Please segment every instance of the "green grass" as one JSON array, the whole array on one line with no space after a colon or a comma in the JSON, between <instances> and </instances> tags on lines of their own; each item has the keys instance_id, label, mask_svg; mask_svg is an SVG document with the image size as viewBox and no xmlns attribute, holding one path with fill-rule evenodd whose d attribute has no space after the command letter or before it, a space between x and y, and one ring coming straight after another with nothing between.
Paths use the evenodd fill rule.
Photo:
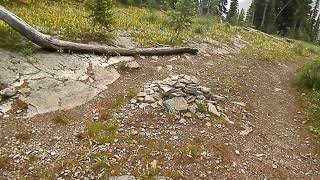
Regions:
<instances>
[{"instance_id":1,"label":"green grass","mask_svg":"<svg viewBox=\"0 0 320 180\"><path fill-rule=\"evenodd\" d=\"M59 113L57 116L52 119L52 123L53 122L58 125L65 125L69 124L70 120L70 118L64 113Z\"/></svg>"},{"instance_id":2,"label":"green grass","mask_svg":"<svg viewBox=\"0 0 320 180\"><path fill-rule=\"evenodd\" d=\"M113 107L116 108L120 106L124 103L126 99L126 95L123 93L119 93L117 94L116 95L115 100L113 104Z\"/></svg>"},{"instance_id":3,"label":"green grass","mask_svg":"<svg viewBox=\"0 0 320 180\"><path fill-rule=\"evenodd\" d=\"M199 155L199 148L197 146L193 145L186 145L188 146L183 146L179 148L178 147L178 151L181 156L196 157Z\"/></svg>"},{"instance_id":4,"label":"green grass","mask_svg":"<svg viewBox=\"0 0 320 180\"><path fill-rule=\"evenodd\" d=\"M208 106L206 102L202 100L202 101L199 102L197 109L198 112L203 113L207 112L208 110Z\"/></svg>"},{"instance_id":5,"label":"green grass","mask_svg":"<svg viewBox=\"0 0 320 180\"><path fill-rule=\"evenodd\" d=\"M320 90L320 61L318 60L311 63L305 65L301 68L298 70L295 81L295 84L299 86L304 88L311 89Z\"/></svg>"},{"instance_id":6,"label":"green grass","mask_svg":"<svg viewBox=\"0 0 320 180\"><path fill-rule=\"evenodd\" d=\"M307 114L309 118L310 122L310 128L309 126L310 131L318 135L320 135L320 91L311 90L304 90L302 91L306 94L305 95L301 100L304 107L307 111Z\"/></svg>"},{"instance_id":7,"label":"green grass","mask_svg":"<svg viewBox=\"0 0 320 180\"><path fill-rule=\"evenodd\" d=\"M21 127L19 128L18 128L15 134L15 138L20 140L21 141L25 142L30 140L31 139L31 135L29 131L26 129L22 127Z\"/></svg>"},{"instance_id":8,"label":"green grass","mask_svg":"<svg viewBox=\"0 0 320 180\"><path fill-rule=\"evenodd\" d=\"M86 134L88 138L97 142L98 143L102 144L109 143L113 143L115 142L116 134L118 129L118 125L116 120L112 120L108 122L91 122L87 124L86 129Z\"/></svg>"},{"instance_id":9,"label":"green grass","mask_svg":"<svg viewBox=\"0 0 320 180\"><path fill-rule=\"evenodd\" d=\"M303 89L303 91L305 94L305 98L302 99L303 102L308 104L306 106L308 111L308 115L311 120L311 125L310 130L315 133L319 135L320 135L320 61L318 60L305 65L301 68L298 71L295 78L294 83L294 84Z\"/></svg>"},{"instance_id":10,"label":"green grass","mask_svg":"<svg viewBox=\"0 0 320 180\"><path fill-rule=\"evenodd\" d=\"M140 89L139 88L131 87L129 89L128 87L127 94L127 98L131 99L132 98L136 96L140 91Z\"/></svg>"}]
</instances>

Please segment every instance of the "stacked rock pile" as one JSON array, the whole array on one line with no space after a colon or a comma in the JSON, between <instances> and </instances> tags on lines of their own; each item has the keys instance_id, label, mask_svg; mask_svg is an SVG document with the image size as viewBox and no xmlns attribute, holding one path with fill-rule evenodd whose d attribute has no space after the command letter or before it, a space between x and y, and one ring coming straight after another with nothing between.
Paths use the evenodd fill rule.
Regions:
<instances>
[{"instance_id":1,"label":"stacked rock pile","mask_svg":"<svg viewBox=\"0 0 320 180\"><path fill-rule=\"evenodd\" d=\"M143 91L138 93L136 98L131 100L131 104L132 108L137 106L141 108L145 108L149 106L155 108L161 106L165 106L166 110L173 113L194 114L198 112L208 112L219 116L224 115L221 113L222 109L218 106L217 107L217 102L226 98L224 97L212 94L210 88L200 85L199 81L196 77L182 74L183 75L172 75L165 79L161 81L153 81L150 83L146 83L143 87Z\"/></svg>"}]
</instances>

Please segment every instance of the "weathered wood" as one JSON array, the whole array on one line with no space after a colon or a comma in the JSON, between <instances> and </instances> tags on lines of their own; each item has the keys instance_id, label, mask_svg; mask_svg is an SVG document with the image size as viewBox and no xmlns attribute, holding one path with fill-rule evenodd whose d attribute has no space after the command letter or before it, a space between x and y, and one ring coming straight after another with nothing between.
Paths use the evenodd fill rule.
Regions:
<instances>
[{"instance_id":1,"label":"weathered wood","mask_svg":"<svg viewBox=\"0 0 320 180\"><path fill-rule=\"evenodd\" d=\"M146 56L161 55L174 55L187 53L194 54L198 53L198 49L190 48L187 47L175 48L166 47L162 48L137 48L133 49L117 48L108 46L100 45L94 45L78 43L56 39L49 35L44 34L38 31L13 13L9 11L0 5L0 19L29 40L34 43L46 50L55 51L57 50L71 52L89 53L106 54L112 56L131 56L142 55Z\"/></svg>"}]
</instances>

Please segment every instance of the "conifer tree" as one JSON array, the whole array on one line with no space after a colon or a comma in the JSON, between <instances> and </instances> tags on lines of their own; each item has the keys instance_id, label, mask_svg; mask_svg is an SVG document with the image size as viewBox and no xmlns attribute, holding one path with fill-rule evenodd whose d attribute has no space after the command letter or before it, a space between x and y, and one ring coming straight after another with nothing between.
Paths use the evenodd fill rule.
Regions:
<instances>
[{"instance_id":1,"label":"conifer tree","mask_svg":"<svg viewBox=\"0 0 320 180\"><path fill-rule=\"evenodd\" d=\"M320 32L320 17L319 14L313 30L314 35L313 38L313 42L319 43L319 38L320 34L319 30Z\"/></svg>"},{"instance_id":2,"label":"conifer tree","mask_svg":"<svg viewBox=\"0 0 320 180\"><path fill-rule=\"evenodd\" d=\"M247 12L246 17L246 23L250 25L253 25L254 16L255 12L255 2L256 4L255 0L252 0L251 4Z\"/></svg>"},{"instance_id":3,"label":"conifer tree","mask_svg":"<svg viewBox=\"0 0 320 180\"><path fill-rule=\"evenodd\" d=\"M242 26L243 24L244 26L245 20L245 13L244 9L241 9L238 19L238 25Z\"/></svg>"},{"instance_id":4,"label":"conifer tree","mask_svg":"<svg viewBox=\"0 0 320 180\"><path fill-rule=\"evenodd\" d=\"M275 33L276 31L276 23L275 25L276 18L275 20L276 16L275 6L276 4L276 0L269 0L268 7L267 5L267 10L265 22L262 30L268 33Z\"/></svg>"},{"instance_id":5,"label":"conifer tree","mask_svg":"<svg viewBox=\"0 0 320 180\"><path fill-rule=\"evenodd\" d=\"M231 24L235 24L237 22L238 14L238 0L231 0L231 3L230 8L227 14L227 21L231 23Z\"/></svg>"}]
</instances>

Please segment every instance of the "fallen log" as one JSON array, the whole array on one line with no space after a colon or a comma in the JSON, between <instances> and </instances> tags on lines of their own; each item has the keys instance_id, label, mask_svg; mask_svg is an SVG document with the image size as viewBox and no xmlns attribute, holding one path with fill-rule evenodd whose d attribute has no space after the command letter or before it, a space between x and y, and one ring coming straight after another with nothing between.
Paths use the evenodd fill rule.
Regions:
<instances>
[{"instance_id":1,"label":"fallen log","mask_svg":"<svg viewBox=\"0 0 320 180\"><path fill-rule=\"evenodd\" d=\"M0 4L0 19L3 21L23 36L35 44L46 50L51 51L57 51L57 50L65 52L93 53L100 54L106 54L110 56L135 56L139 55L148 56L158 55L156 56L171 55L175 55L187 53L192 54L197 54L198 49L190 48L186 47L176 48L167 47L161 48L137 48L133 49L117 48L108 46L100 45L95 45L78 43L56 39L49 35L40 32L28 24L23 20L2 6Z\"/></svg>"}]
</instances>

